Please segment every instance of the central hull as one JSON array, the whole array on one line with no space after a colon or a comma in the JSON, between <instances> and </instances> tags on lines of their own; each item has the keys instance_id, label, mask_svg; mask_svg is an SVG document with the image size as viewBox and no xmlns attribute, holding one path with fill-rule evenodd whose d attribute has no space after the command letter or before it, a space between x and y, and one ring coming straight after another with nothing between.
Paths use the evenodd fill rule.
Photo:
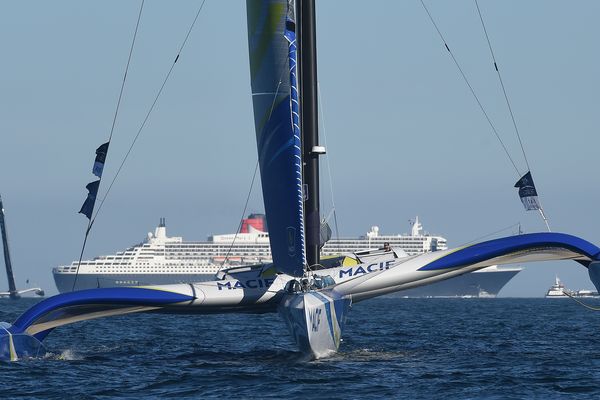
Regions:
<instances>
[{"instance_id":1,"label":"central hull","mask_svg":"<svg viewBox=\"0 0 600 400\"><path fill-rule=\"evenodd\" d=\"M314 359L323 358L337 352L341 341L341 337L347 314L351 304L350 297L337 295L334 291L310 291L286 294L278 309L297 345L304 354L311 354Z\"/></svg>"}]
</instances>

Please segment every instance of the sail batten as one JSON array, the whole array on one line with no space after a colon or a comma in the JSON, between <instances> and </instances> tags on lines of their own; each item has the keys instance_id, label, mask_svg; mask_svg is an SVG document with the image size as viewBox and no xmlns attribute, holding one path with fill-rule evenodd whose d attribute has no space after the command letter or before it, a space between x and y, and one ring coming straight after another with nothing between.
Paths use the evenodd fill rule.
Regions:
<instances>
[{"instance_id":1,"label":"sail batten","mask_svg":"<svg viewBox=\"0 0 600 400\"><path fill-rule=\"evenodd\" d=\"M269 228L271 249L275 267L278 271L295 276L302 276L306 262L303 214L302 152L298 95L297 58L294 0L247 0L248 24L248 34L252 90L258 155L266 217Z\"/></svg>"}]
</instances>

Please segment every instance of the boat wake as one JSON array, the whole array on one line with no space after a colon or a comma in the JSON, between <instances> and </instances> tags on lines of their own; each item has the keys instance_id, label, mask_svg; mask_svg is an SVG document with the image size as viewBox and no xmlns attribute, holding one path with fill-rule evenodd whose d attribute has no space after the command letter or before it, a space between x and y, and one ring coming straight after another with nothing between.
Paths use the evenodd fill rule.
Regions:
<instances>
[{"instance_id":1,"label":"boat wake","mask_svg":"<svg viewBox=\"0 0 600 400\"><path fill-rule=\"evenodd\" d=\"M378 349L363 348L345 352L339 352L334 354L327 358L316 360L312 362L357 362L359 363L377 361L379 362L384 361L389 361L403 359L409 356L409 353L405 351L383 351Z\"/></svg>"},{"instance_id":2,"label":"boat wake","mask_svg":"<svg viewBox=\"0 0 600 400\"><path fill-rule=\"evenodd\" d=\"M66 349L59 353L48 352L41 358L44 360L69 361L81 361L85 359L85 357L71 349Z\"/></svg>"},{"instance_id":3,"label":"boat wake","mask_svg":"<svg viewBox=\"0 0 600 400\"><path fill-rule=\"evenodd\" d=\"M199 349L195 351L187 352L182 352L174 358L179 361L188 361L225 364L234 365L238 364L241 365L246 364L251 360L261 363L285 364L289 365L311 361L311 357L303 352L279 349L255 348L251 350L243 352L229 351L231 352L215 350L216 351L210 351Z\"/></svg>"}]
</instances>

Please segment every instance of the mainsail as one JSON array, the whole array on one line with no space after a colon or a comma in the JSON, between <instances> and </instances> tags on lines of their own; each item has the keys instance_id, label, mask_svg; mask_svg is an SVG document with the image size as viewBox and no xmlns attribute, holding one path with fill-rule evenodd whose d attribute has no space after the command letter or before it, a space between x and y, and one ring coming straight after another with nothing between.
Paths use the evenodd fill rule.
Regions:
<instances>
[{"instance_id":1,"label":"mainsail","mask_svg":"<svg viewBox=\"0 0 600 400\"><path fill-rule=\"evenodd\" d=\"M279 271L295 276L302 276L306 264L303 215L302 159L298 109L298 90L296 74L296 43L294 1L278 0L263 1L255 0L247 0L248 33L251 79L256 135L264 204L270 235L270 242L274 265Z\"/></svg>"}]
</instances>

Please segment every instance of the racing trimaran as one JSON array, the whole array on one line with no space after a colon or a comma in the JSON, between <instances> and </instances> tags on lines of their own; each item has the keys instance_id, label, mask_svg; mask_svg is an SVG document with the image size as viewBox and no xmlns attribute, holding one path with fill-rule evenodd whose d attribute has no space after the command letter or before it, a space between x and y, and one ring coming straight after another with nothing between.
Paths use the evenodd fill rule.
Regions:
<instances>
[{"instance_id":1,"label":"racing trimaran","mask_svg":"<svg viewBox=\"0 0 600 400\"><path fill-rule=\"evenodd\" d=\"M600 248L580 238L567 234L546 232L511 236L453 249L400 258L391 251L373 251L355 258L350 274L343 258L319 260L320 232L318 177L318 157L326 151L318 144L315 31L315 0L247 0L249 46L252 90L257 142L265 208L269 227L273 259L273 264L228 269L221 272L214 281L197 283L120 288L100 288L59 294L38 303L22 314L13 324L0 323L0 359L10 360L41 355L44 350L42 341L54 328L74 322L109 316L140 312L205 314L210 313L280 313L300 349L315 358L324 357L338 351L346 316L352 304L381 295L446 279L492 265L566 259L575 260L587 268L592 282L600 291Z\"/></svg>"},{"instance_id":2,"label":"racing trimaran","mask_svg":"<svg viewBox=\"0 0 600 400\"><path fill-rule=\"evenodd\" d=\"M8 236L2 199L0 195L0 231L2 239L3 251L5 265L9 290L7 291L0 291L0 298L8 297L13 300L21 298L21 295L28 293L32 293L38 296L44 296L44 291L40 288L17 289L13 271L11 258L9 250Z\"/></svg>"}]
</instances>

